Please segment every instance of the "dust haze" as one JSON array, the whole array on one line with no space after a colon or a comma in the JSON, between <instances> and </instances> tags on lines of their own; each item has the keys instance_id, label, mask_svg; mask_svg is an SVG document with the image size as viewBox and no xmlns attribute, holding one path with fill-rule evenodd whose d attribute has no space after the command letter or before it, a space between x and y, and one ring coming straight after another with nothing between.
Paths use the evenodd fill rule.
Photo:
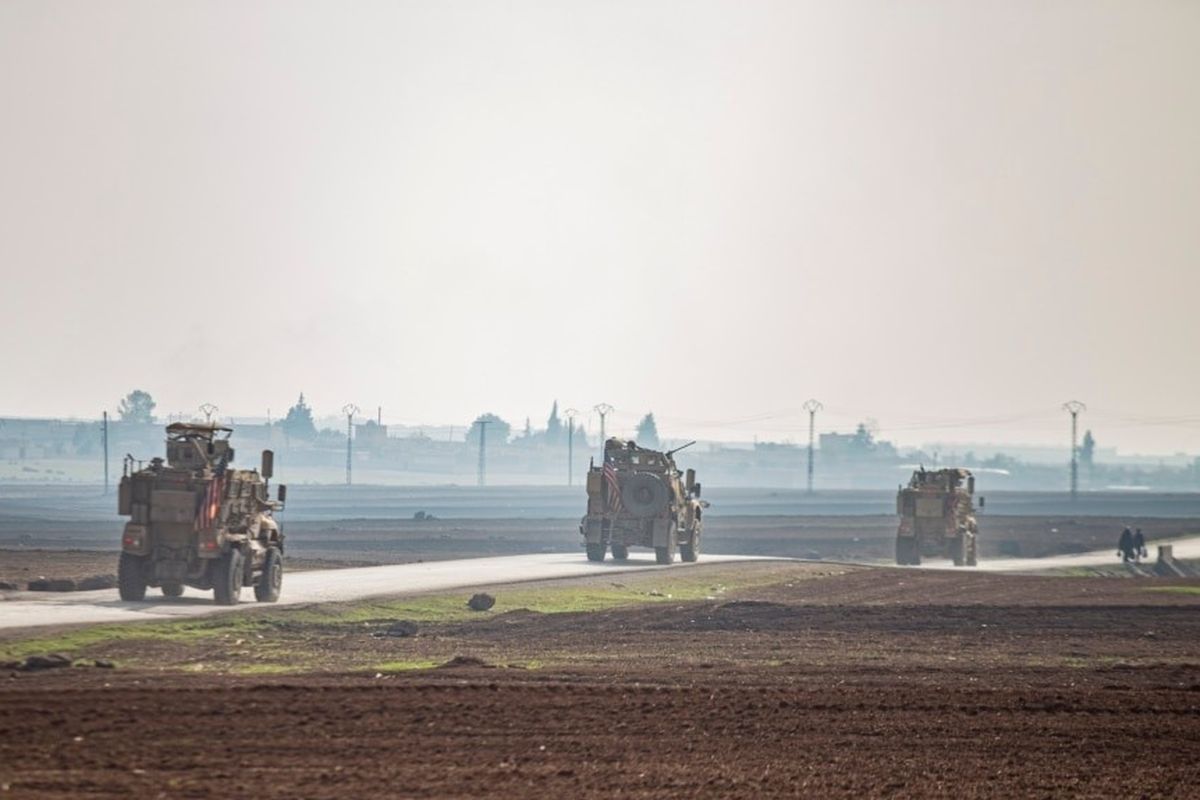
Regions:
<instances>
[{"instance_id":1,"label":"dust haze","mask_svg":"<svg viewBox=\"0 0 1200 800\"><path fill-rule=\"evenodd\" d=\"M583 409L607 401L631 416L654 409L665 434L803 439L802 400L821 397L830 430L877 418L882 436L912 444L935 437L1063 444L1063 400L1084 399L1110 446L1161 453L1200 449L1194 368L1200 193L1200 5L1171 2L952 3L413 3L95 4L9 1L0 6L0 218L1 414L94 417L135 386L152 391L163 414L210 400L232 415L280 414L302 390L324 414L352 401L404 423L466 422L489 410L518 425L556 399Z\"/></svg>"}]
</instances>

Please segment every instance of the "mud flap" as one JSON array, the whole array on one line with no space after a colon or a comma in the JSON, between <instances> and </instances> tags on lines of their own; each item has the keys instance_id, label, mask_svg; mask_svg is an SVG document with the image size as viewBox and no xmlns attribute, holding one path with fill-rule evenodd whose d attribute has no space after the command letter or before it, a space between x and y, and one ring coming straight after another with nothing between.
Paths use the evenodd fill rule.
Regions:
<instances>
[{"instance_id":1,"label":"mud flap","mask_svg":"<svg viewBox=\"0 0 1200 800\"><path fill-rule=\"evenodd\" d=\"M672 539L672 535L674 528L673 521L666 519L655 519L653 523L652 546L657 547L673 547L675 543Z\"/></svg>"}]
</instances>

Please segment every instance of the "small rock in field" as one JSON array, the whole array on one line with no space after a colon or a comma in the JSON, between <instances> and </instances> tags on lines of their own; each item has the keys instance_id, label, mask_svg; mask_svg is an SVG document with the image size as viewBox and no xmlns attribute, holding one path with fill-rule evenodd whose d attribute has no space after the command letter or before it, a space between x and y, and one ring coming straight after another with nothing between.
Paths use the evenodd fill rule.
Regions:
<instances>
[{"instance_id":1,"label":"small rock in field","mask_svg":"<svg viewBox=\"0 0 1200 800\"><path fill-rule=\"evenodd\" d=\"M4 581L0 581L0 591L14 591L18 589L18 585L13 583Z\"/></svg>"},{"instance_id":2,"label":"small rock in field","mask_svg":"<svg viewBox=\"0 0 1200 800\"><path fill-rule=\"evenodd\" d=\"M56 653L43 656L29 656L16 667L21 671L37 671L57 668L70 667L72 663L71 658L63 654Z\"/></svg>"},{"instance_id":3,"label":"small rock in field","mask_svg":"<svg viewBox=\"0 0 1200 800\"><path fill-rule=\"evenodd\" d=\"M401 620L393 623L384 631L379 634L381 636L401 638L405 638L417 635L418 627L413 621Z\"/></svg>"},{"instance_id":4,"label":"small rock in field","mask_svg":"<svg viewBox=\"0 0 1200 800\"><path fill-rule=\"evenodd\" d=\"M478 611L486 611L492 608L495 604L495 599L492 595L485 593L477 593L472 596L468 602L468 607L473 610Z\"/></svg>"},{"instance_id":5,"label":"small rock in field","mask_svg":"<svg viewBox=\"0 0 1200 800\"><path fill-rule=\"evenodd\" d=\"M487 668L491 666L478 657L457 655L449 661L444 663L438 667L439 669L450 668L473 667L482 667Z\"/></svg>"}]
</instances>

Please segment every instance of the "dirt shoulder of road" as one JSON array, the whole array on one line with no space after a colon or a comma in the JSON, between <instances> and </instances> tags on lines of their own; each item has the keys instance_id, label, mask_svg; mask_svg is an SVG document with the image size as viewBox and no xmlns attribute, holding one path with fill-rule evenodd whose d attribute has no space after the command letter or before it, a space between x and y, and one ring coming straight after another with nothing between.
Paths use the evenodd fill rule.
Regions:
<instances>
[{"instance_id":1,"label":"dirt shoulder of road","mask_svg":"<svg viewBox=\"0 0 1200 800\"><path fill-rule=\"evenodd\" d=\"M310 607L255 609L213 618L8 635L0 644L0 660L53 646L77 658L112 660L116 666L0 673L0 785L23 797L120 796L163 793L188 797L503 796L765 797L1188 796L1200 776L1193 745L1200 737L1200 582L1019 576L760 562L491 587L497 604L487 613L467 610L468 591Z\"/></svg>"}]
</instances>

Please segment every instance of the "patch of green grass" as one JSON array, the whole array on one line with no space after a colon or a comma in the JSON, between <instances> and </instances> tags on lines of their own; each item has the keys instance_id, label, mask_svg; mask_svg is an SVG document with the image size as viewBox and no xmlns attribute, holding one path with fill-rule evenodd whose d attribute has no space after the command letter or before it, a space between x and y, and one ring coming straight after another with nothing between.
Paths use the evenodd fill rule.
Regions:
<instances>
[{"instance_id":1,"label":"patch of green grass","mask_svg":"<svg viewBox=\"0 0 1200 800\"><path fill-rule=\"evenodd\" d=\"M1165 586L1163 587L1147 587L1146 591L1184 594L1195 595L1200 595L1200 586Z\"/></svg>"},{"instance_id":2,"label":"patch of green grass","mask_svg":"<svg viewBox=\"0 0 1200 800\"><path fill-rule=\"evenodd\" d=\"M673 603L723 597L729 592L780 583L790 579L785 567L752 572L744 570L687 570L641 574L615 573L607 583L566 583L517 585L492 589L497 602L490 612L474 612L465 605L469 590L457 590L405 598L380 598L344 603L268 609L249 609L242 613L183 620L123 623L85 627L49 635L34 635L0 641L0 660L14 660L38 653L61 652L74 656L107 655L104 650L119 646L123 663L151 667L153 656L137 657L137 643L160 643L211 649L217 640L247 639L266 660L243 662L236 653L208 658L175 668L251 673L302 671L320 667L311 654L293 640L329 632L343 634L350 625L368 627L397 620L434 624L489 619L503 613L520 610L544 614L599 611L646 604ZM425 661L389 661L375 667L376 671L396 671L437 666ZM524 668L537 669L543 665L532 661Z\"/></svg>"},{"instance_id":3,"label":"patch of green grass","mask_svg":"<svg viewBox=\"0 0 1200 800\"><path fill-rule=\"evenodd\" d=\"M399 660L395 661L389 661L373 665L369 668L381 673L400 672L428 669L439 666L443 662L428 660Z\"/></svg>"},{"instance_id":4,"label":"patch of green grass","mask_svg":"<svg viewBox=\"0 0 1200 800\"><path fill-rule=\"evenodd\" d=\"M231 635L252 635L262 629L262 621L250 616L226 615L222 617L164 622L144 622L83 627L48 636L36 636L0 641L0 660L15 660L30 655L52 652L74 653L99 645L122 641L144 640L184 643Z\"/></svg>"}]
</instances>

